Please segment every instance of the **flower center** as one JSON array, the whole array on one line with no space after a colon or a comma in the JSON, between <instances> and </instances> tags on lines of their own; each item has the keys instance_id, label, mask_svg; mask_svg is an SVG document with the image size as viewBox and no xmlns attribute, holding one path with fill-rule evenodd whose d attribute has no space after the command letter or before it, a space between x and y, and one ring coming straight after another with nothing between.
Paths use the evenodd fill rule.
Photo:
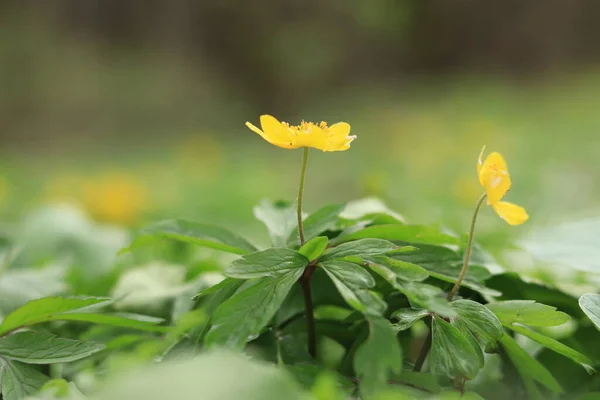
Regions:
<instances>
[{"instance_id":1,"label":"flower center","mask_svg":"<svg viewBox=\"0 0 600 400\"><path fill-rule=\"evenodd\" d=\"M318 124L312 123L314 122L309 122L302 120L299 125L290 125L286 121L281 123L287 128L290 133L297 135L301 133L306 134L311 134L313 129L315 126L321 129L324 133L328 134L328 127L326 122L322 121Z\"/></svg>"}]
</instances>

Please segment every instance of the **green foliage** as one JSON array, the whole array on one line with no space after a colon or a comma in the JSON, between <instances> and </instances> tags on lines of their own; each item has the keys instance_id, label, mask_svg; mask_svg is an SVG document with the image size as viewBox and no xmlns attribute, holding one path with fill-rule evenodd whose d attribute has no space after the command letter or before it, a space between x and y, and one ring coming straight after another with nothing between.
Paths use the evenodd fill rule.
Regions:
<instances>
[{"instance_id":1,"label":"green foliage","mask_svg":"<svg viewBox=\"0 0 600 400\"><path fill-rule=\"evenodd\" d=\"M401 374L403 362L402 351L396 338L396 332L388 321L380 317L372 316L368 316L367 320L369 327L369 335L365 342L359 346L354 357L354 369L359 380L361 393L367 398L371 395L385 388L389 379L393 376Z\"/></svg>"},{"instance_id":2,"label":"green foliage","mask_svg":"<svg viewBox=\"0 0 600 400\"><path fill-rule=\"evenodd\" d=\"M401 216L379 203L361 201L323 207L304 218L305 244L299 245L296 208L289 204L264 201L254 209L255 217L266 225L272 245L259 249L233 232L212 226L179 220L163 221L142 229L112 268L94 275L80 274L78 265L45 266L35 273L19 265L0 272L0 295L7 295L0 307L0 383L3 399L83 399L83 392L91 399L168 398L251 399L426 399L466 398L515 399L572 398L600 388L595 371L600 359L592 344L600 319L600 295L587 294L578 299L549 285L528 281L514 273L500 273L479 245L457 292L449 301L449 292L461 273L465 241L435 226L406 224ZM561 373L569 365L568 373L586 384L565 385ZM88 293L91 287L98 297L80 297L72 294ZM431 349L422 341L431 334ZM96 276L84 284L80 277Z\"/></svg>"}]
</instances>

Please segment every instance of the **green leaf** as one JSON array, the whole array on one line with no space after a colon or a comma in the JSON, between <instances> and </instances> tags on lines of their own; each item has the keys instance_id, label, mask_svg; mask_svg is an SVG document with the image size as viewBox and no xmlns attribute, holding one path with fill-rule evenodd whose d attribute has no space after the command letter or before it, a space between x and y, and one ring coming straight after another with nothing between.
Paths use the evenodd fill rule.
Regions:
<instances>
[{"instance_id":1,"label":"green leaf","mask_svg":"<svg viewBox=\"0 0 600 400\"><path fill-rule=\"evenodd\" d=\"M429 277L428 271L418 265L399 260L382 255L376 255L372 256L368 256L366 260L384 267L392 273L399 279L406 281L422 281Z\"/></svg>"},{"instance_id":2,"label":"green leaf","mask_svg":"<svg viewBox=\"0 0 600 400\"><path fill-rule=\"evenodd\" d=\"M365 398L369 395L373 394L386 387L388 379L394 374L399 375L402 371L403 362L402 357L402 350L396 338L396 332L390 323L384 318L372 316L368 316L367 319L369 326L369 335L365 342L360 345L355 354L353 363L356 374L359 379L361 393Z\"/></svg>"},{"instance_id":3,"label":"green leaf","mask_svg":"<svg viewBox=\"0 0 600 400\"><path fill-rule=\"evenodd\" d=\"M248 279L270 276L275 276L283 273L287 273L291 270L305 267L310 262L306 257L293 250L286 248L270 248L262 251L246 254L240 259L234 261L230 267L226 269L225 274L231 278Z\"/></svg>"},{"instance_id":4,"label":"green leaf","mask_svg":"<svg viewBox=\"0 0 600 400\"><path fill-rule=\"evenodd\" d=\"M428 392L435 393L439 393L442 389L439 385L434 377L430 373L426 372L417 372L410 370L405 369L400 376L395 379L398 381L416 388L422 389Z\"/></svg>"},{"instance_id":5,"label":"green leaf","mask_svg":"<svg viewBox=\"0 0 600 400\"><path fill-rule=\"evenodd\" d=\"M50 399L54 399L61 398L59 399L78 400L83 400L87 399L79 390L76 385L72 382L68 382L63 379L53 379L48 381L44 384L40 390L40 392L43 396L40 397L40 399L46 399L46 396L51 396Z\"/></svg>"},{"instance_id":6,"label":"green leaf","mask_svg":"<svg viewBox=\"0 0 600 400\"><path fill-rule=\"evenodd\" d=\"M396 311L392 313L391 318L398 320L393 325L396 331L401 331L406 330L410 328L418 321L431 314L428 310L422 309L403 308Z\"/></svg>"},{"instance_id":7,"label":"green leaf","mask_svg":"<svg viewBox=\"0 0 600 400\"><path fill-rule=\"evenodd\" d=\"M453 321L452 325L457 328L462 335L466 338L470 345L473 351L477 356L479 361L478 366L480 369L484 367L485 361L484 355L482 351L479 343L473 334L468 328L466 324L464 323L462 319L458 319Z\"/></svg>"},{"instance_id":8,"label":"green leaf","mask_svg":"<svg viewBox=\"0 0 600 400\"><path fill-rule=\"evenodd\" d=\"M202 290L195 295L192 299L192 300L196 301L202 297L206 296L213 293L217 292L222 289L229 286L234 282L236 281L243 282L243 281L231 278L226 278L214 285Z\"/></svg>"},{"instance_id":9,"label":"green leaf","mask_svg":"<svg viewBox=\"0 0 600 400\"><path fill-rule=\"evenodd\" d=\"M396 288L407 297L412 307L417 308L425 309L447 318L453 318L457 316L455 309L451 307L446 298L446 294L438 287L418 282L396 282Z\"/></svg>"},{"instance_id":10,"label":"green leaf","mask_svg":"<svg viewBox=\"0 0 600 400\"><path fill-rule=\"evenodd\" d=\"M342 244L330 250L321 257L320 261L324 261L353 256L365 256L381 254L397 249L398 246L386 240L368 238Z\"/></svg>"},{"instance_id":11,"label":"green leaf","mask_svg":"<svg viewBox=\"0 0 600 400\"><path fill-rule=\"evenodd\" d=\"M141 230L138 235L130 246L120 251L119 254L127 253L137 248L147 244L152 243L160 239L171 239L236 254L244 254L256 251L255 247L243 238L225 229L219 227L182 220L165 220L148 226Z\"/></svg>"},{"instance_id":12,"label":"green leaf","mask_svg":"<svg viewBox=\"0 0 600 400\"><path fill-rule=\"evenodd\" d=\"M168 332L170 328L166 326L160 326L156 324L163 320L153 318L148 320L132 318L131 317L137 314L119 313L72 313L68 312L49 316L44 320L39 322L60 321L75 321L84 322L107 325L138 330L149 332L158 332L156 333Z\"/></svg>"},{"instance_id":13,"label":"green leaf","mask_svg":"<svg viewBox=\"0 0 600 400\"><path fill-rule=\"evenodd\" d=\"M593 365L593 361L584 355L573 349L554 339L540 333L532 330L524 326L518 325L505 324L506 327L541 344L549 349L558 353L568 358L581 365L590 374L595 372Z\"/></svg>"},{"instance_id":14,"label":"green leaf","mask_svg":"<svg viewBox=\"0 0 600 400\"><path fill-rule=\"evenodd\" d=\"M392 241L400 241L410 243L421 243L441 245L451 244L455 245L460 243L456 237L441 232L436 228L419 225L390 224L388 225L380 225L370 226L363 229L340 238L341 242L346 242L359 239L368 238L377 238Z\"/></svg>"},{"instance_id":15,"label":"green leaf","mask_svg":"<svg viewBox=\"0 0 600 400\"><path fill-rule=\"evenodd\" d=\"M502 326L496 315L483 305L474 301L461 299L452 302L451 305L456 311L458 315L458 319L465 327L478 341L484 347L490 349L495 348L497 343L504 333Z\"/></svg>"},{"instance_id":16,"label":"green leaf","mask_svg":"<svg viewBox=\"0 0 600 400\"><path fill-rule=\"evenodd\" d=\"M80 297L47 297L39 299L32 300L8 315L0 326L0 337L9 332L24 326L28 326L48 321L60 314L80 309L108 301L107 298L90 297L86 298Z\"/></svg>"},{"instance_id":17,"label":"green leaf","mask_svg":"<svg viewBox=\"0 0 600 400\"><path fill-rule=\"evenodd\" d=\"M267 200L262 200L259 205L254 208L254 214L257 219L264 223L268 230L272 243L272 247L285 247L289 236L295 227L297 227L297 211L295 206L286 202L270 202Z\"/></svg>"},{"instance_id":18,"label":"green leaf","mask_svg":"<svg viewBox=\"0 0 600 400\"><path fill-rule=\"evenodd\" d=\"M311 214L303 220L303 225L305 240L310 240L322 233L335 227L339 215L346 205L327 205ZM299 246L299 241L298 228L296 226L288 238L287 242L288 246Z\"/></svg>"},{"instance_id":19,"label":"green leaf","mask_svg":"<svg viewBox=\"0 0 600 400\"><path fill-rule=\"evenodd\" d=\"M579 305L583 311L594 324L596 328L600 330L600 294L593 294L589 293L581 296L579 300Z\"/></svg>"},{"instance_id":20,"label":"green leaf","mask_svg":"<svg viewBox=\"0 0 600 400\"><path fill-rule=\"evenodd\" d=\"M348 305L361 312L378 315L384 312L387 306L382 300L373 293L367 290L375 285L374 279L367 271L355 264L341 260L334 260L318 264L328 275Z\"/></svg>"},{"instance_id":21,"label":"green leaf","mask_svg":"<svg viewBox=\"0 0 600 400\"><path fill-rule=\"evenodd\" d=\"M312 261L319 257L325 250L328 244L329 239L325 236L319 236L310 240L301 247L298 252L303 255L308 259Z\"/></svg>"},{"instance_id":22,"label":"green leaf","mask_svg":"<svg viewBox=\"0 0 600 400\"><path fill-rule=\"evenodd\" d=\"M435 315L432 321L432 345L429 363L432 374L441 381L450 381L463 378L472 379L476 376L479 370L479 356L473 348L471 342L455 327Z\"/></svg>"},{"instance_id":23,"label":"green leaf","mask_svg":"<svg viewBox=\"0 0 600 400\"><path fill-rule=\"evenodd\" d=\"M491 311L495 313L499 320L504 324L522 323L532 326L555 326L560 325L566 322L570 319L569 315L559 311L554 307L546 305L530 300L509 300L500 302L490 303L486 305Z\"/></svg>"},{"instance_id":24,"label":"green leaf","mask_svg":"<svg viewBox=\"0 0 600 400\"><path fill-rule=\"evenodd\" d=\"M2 391L2 396L3 400L21 400L38 392L43 385L48 379L46 376L33 367L25 364L0 357L0 383Z\"/></svg>"},{"instance_id":25,"label":"green leaf","mask_svg":"<svg viewBox=\"0 0 600 400\"><path fill-rule=\"evenodd\" d=\"M47 364L65 362L69 362L81 359L104 349L104 345L99 343L60 338L49 333L41 332L26 331L16 333L0 339L0 356L30 364Z\"/></svg>"},{"instance_id":26,"label":"green leaf","mask_svg":"<svg viewBox=\"0 0 600 400\"><path fill-rule=\"evenodd\" d=\"M253 285L238 292L218 306L212 318L212 327L205 337L205 343L206 347L223 346L240 351L245 344L258 336L260 332L271 320L283 302L289 291L303 273L303 269L298 268L274 277L266 277L258 279Z\"/></svg>"},{"instance_id":27,"label":"green leaf","mask_svg":"<svg viewBox=\"0 0 600 400\"><path fill-rule=\"evenodd\" d=\"M388 254L391 258L418 265L427 270L431 277L450 283L454 284L458 277L462 268L463 261L462 256L447 247L427 245L420 245L418 249L410 252L396 253ZM470 265L465 277L461 285L491 296L496 296L501 293L488 288L483 284L491 275L489 271L484 267L477 265Z\"/></svg>"},{"instance_id":28,"label":"green leaf","mask_svg":"<svg viewBox=\"0 0 600 400\"><path fill-rule=\"evenodd\" d=\"M501 343L508 357L511 361L524 381L525 384L530 378L556 393L560 393L563 391L560 385L548 370L537 360L520 347L515 340L505 333L500 340Z\"/></svg>"}]
</instances>

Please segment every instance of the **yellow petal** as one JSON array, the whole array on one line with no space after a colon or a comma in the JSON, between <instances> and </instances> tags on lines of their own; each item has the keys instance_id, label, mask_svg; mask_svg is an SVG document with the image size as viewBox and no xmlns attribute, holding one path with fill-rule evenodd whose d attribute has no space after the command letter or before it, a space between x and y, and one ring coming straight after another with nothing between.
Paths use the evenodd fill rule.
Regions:
<instances>
[{"instance_id":1,"label":"yellow petal","mask_svg":"<svg viewBox=\"0 0 600 400\"><path fill-rule=\"evenodd\" d=\"M295 145L294 141L285 135L284 128L274 117L266 116L261 116L261 125L264 129L269 128L269 135L265 132L249 122L246 122L246 126L253 131L258 134L264 139L268 142L276 146L287 149L294 149L300 147ZM276 121L279 126L274 125L272 120Z\"/></svg>"},{"instance_id":2,"label":"yellow petal","mask_svg":"<svg viewBox=\"0 0 600 400\"><path fill-rule=\"evenodd\" d=\"M351 129L350 125L344 122L340 122L333 125L329 128L329 143L327 151L342 151L346 150L350 147L350 143L357 137L349 134Z\"/></svg>"},{"instance_id":3,"label":"yellow petal","mask_svg":"<svg viewBox=\"0 0 600 400\"><path fill-rule=\"evenodd\" d=\"M519 225L527 221L529 217L524 208L511 203L505 202L499 202L492 204L492 206L497 214L509 224L512 225Z\"/></svg>"},{"instance_id":4,"label":"yellow petal","mask_svg":"<svg viewBox=\"0 0 600 400\"><path fill-rule=\"evenodd\" d=\"M270 140L267 141L279 143L290 143L290 145L293 145L293 140L291 140L291 136L287 128L278 120L274 117L270 115L261 115L260 120L262 129L265 134Z\"/></svg>"},{"instance_id":5,"label":"yellow petal","mask_svg":"<svg viewBox=\"0 0 600 400\"><path fill-rule=\"evenodd\" d=\"M501 200L504 195L511 188L511 181L504 158L498 152L492 152L486 159L480 167L479 176L480 183L484 186L488 197L487 204L493 204Z\"/></svg>"}]
</instances>

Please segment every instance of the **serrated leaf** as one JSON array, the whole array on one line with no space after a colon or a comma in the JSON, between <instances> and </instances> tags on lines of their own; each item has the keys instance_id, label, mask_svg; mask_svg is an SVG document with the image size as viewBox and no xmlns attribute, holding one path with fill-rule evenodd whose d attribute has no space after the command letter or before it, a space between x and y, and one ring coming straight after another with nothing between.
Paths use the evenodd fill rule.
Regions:
<instances>
[{"instance_id":1,"label":"serrated leaf","mask_svg":"<svg viewBox=\"0 0 600 400\"><path fill-rule=\"evenodd\" d=\"M395 259L389 257L384 255L376 255L372 256L368 256L366 260L384 267L389 270L399 279L407 281L422 281L429 277L428 271L418 265Z\"/></svg>"},{"instance_id":2,"label":"serrated leaf","mask_svg":"<svg viewBox=\"0 0 600 400\"><path fill-rule=\"evenodd\" d=\"M247 342L257 337L262 329L270 322L292 287L303 273L303 269L298 268L274 277L266 277L258 279L253 285L238 292L218 306L212 318L212 328L206 335L204 341L206 347L222 346L237 350L241 350Z\"/></svg>"},{"instance_id":3,"label":"serrated leaf","mask_svg":"<svg viewBox=\"0 0 600 400\"><path fill-rule=\"evenodd\" d=\"M298 252L303 255L308 259L312 261L319 257L325 250L328 244L329 239L325 236L319 236L312 239L307 242L300 248Z\"/></svg>"},{"instance_id":4,"label":"serrated leaf","mask_svg":"<svg viewBox=\"0 0 600 400\"><path fill-rule=\"evenodd\" d=\"M397 322L393 324L394 328L398 331L406 330L410 328L418 321L430 315L430 311L423 309L404 308L395 311L391 314L391 318L397 320Z\"/></svg>"},{"instance_id":5,"label":"serrated leaf","mask_svg":"<svg viewBox=\"0 0 600 400\"><path fill-rule=\"evenodd\" d=\"M346 205L343 204L341 205L327 205L321 208L307 217L303 221L304 236L306 241L310 240L322 233L330 229L334 228L340 214ZM297 225L288 238L287 242L288 246L299 246L299 237Z\"/></svg>"},{"instance_id":6,"label":"serrated leaf","mask_svg":"<svg viewBox=\"0 0 600 400\"><path fill-rule=\"evenodd\" d=\"M567 322L570 318L568 314L558 311L554 307L546 305L530 300L509 300L505 301L490 303L486 305L498 318L504 324L520 323L532 326L556 326Z\"/></svg>"},{"instance_id":7,"label":"serrated leaf","mask_svg":"<svg viewBox=\"0 0 600 400\"><path fill-rule=\"evenodd\" d=\"M593 365L593 361L586 356L573 349L554 339L540 333L532 330L524 326L511 324L507 324L504 326L541 344L547 348L560 354L568 358L581 365L590 374L596 372L592 365Z\"/></svg>"},{"instance_id":8,"label":"serrated leaf","mask_svg":"<svg viewBox=\"0 0 600 400\"><path fill-rule=\"evenodd\" d=\"M0 383L2 387L2 396L3 400L22 400L28 396L37 393L43 385L49 379L32 366L0 357Z\"/></svg>"},{"instance_id":9,"label":"serrated leaf","mask_svg":"<svg viewBox=\"0 0 600 400\"><path fill-rule=\"evenodd\" d=\"M479 357L476 351L472 348L472 343L455 327L435 315L432 321L432 346L429 361L429 365L432 373L438 380L445 381L451 381L457 378L474 379L479 370Z\"/></svg>"},{"instance_id":10,"label":"serrated leaf","mask_svg":"<svg viewBox=\"0 0 600 400\"><path fill-rule=\"evenodd\" d=\"M242 255L250 252L257 251L256 247L243 238L223 228L189 221L172 219L158 222L143 228L130 246L120 251L119 254L127 253L137 248L160 239L170 239L185 242L222 251Z\"/></svg>"},{"instance_id":11,"label":"serrated leaf","mask_svg":"<svg viewBox=\"0 0 600 400\"><path fill-rule=\"evenodd\" d=\"M356 256L363 257L373 255L382 254L397 249L397 246L387 240L368 238L342 244L332 249L323 255L320 260L323 261L338 259L346 257Z\"/></svg>"},{"instance_id":12,"label":"serrated leaf","mask_svg":"<svg viewBox=\"0 0 600 400\"><path fill-rule=\"evenodd\" d=\"M579 300L579 305L583 311L594 324L596 328L600 330L600 294L593 294L589 293L581 296Z\"/></svg>"},{"instance_id":13,"label":"serrated leaf","mask_svg":"<svg viewBox=\"0 0 600 400\"><path fill-rule=\"evenodd\" d=\"M84 342L76 340L61 338L49 333L41 332L26 331L16 333L0 339L0 356L14 360L30 364L47 364L76 361L102 350L106 347L102 344L93 342Z\"/></svg>"},{"instance_id":14,"label":"serrated leaf","mask_svg":"<svg viewBox=\"0 0 600 400\"><path fill-rule=\"evenodd\" d=\"M367 320L369 324L369 335L367 339L357 350L355 354L353 363L356 374L359 379L361 393L365 398L370 395L386 387L388 379L394 374L399 375L402 371L403 362L402 359L402 350L396 338L396 332L390 323L384 318L372 316L368 316Z\"/></svg>"},{"instance_id":15,"label":"serrated leaf","mask_svg":"<svg viewBox=\"0 0 600 400\"><path fill-rule=\"evenodd\" d=\"M48 321L59 314L65 313L93 305L108 301L108 298L90 297L85 298L81 297L47 297L30 301L7 316L0 326L0 336L1 336L20 327L33 325L39 323Z\"/></svg>"},{"instance_id":16,"label":"serrated leaf","mask_svg":"<svg viewBox=\"0 0 600 400\"><path fill-rule=\"evenodd\" d=\"M392 241L400 241L410 243L420 243L442 245L450 244L455 245L459 243L458 238L441 232L436 228L420 225L388 224L390 225L380 225L370 226L363 229L340 238L341 243L359 239L368 238L377 238Z\"/></svg>"},{"instance_id":17,"label":"serrated leaf","mask_svg":"<svg viewBox=\"0 0 600 400\"><path fill-rule=\"evenodd\" d=\"M458 315L457 321L460 321L465 327L477 340L484 348L493 348L504 333L501 322L498 319L495 314L482 304L469 300L462 299L451 302L451 305L456 311Z\"/></svg>"},{"instance_id":18,"label":"serrated leaf","mask_svg":"<svg viewBox=\"0 0 600 400\"><path fill-rule=\"evenodd\" d=\"M234 261L231 266L226 269L225 274L232 278L245 279L249 279L269 276L273 277L283 273L286 273L292 270L305 267L310 262L306 257L293 250L286 248L271 248L261 251L247 254L240 259Z\"/></svg>"},{"instance_id":19,"label":"serrated leaf","mask_svg":"<svg viewBox=\"0 0 600 400\"><path fill-rule=\"evenodd\" d=\"M367 289L376 285L373 277L365 270L357 265L343 260L333 260L318 265L326 272L348 305L361 312L370 314L379 315L385 311L387 305L378 296Z\"/></svg>"},{"instance_id":20,"label":"serrated leaf","mask_svg":"<svg viewBox=\"0 0 600 400\"><path fill-rule=\"evenodd\" d=\"M500 341L507 355L525 382L526 380L531 379L541 384L555 393L562 393L563 391L560 385L548 370L537 360L530 355L518 345L516 341L505 333L500 340Z\"/></svg>"},{"instance_id":21,"label":"serrated leaf","mask_svg":"<svg viewBox=\"0 0 600 400\"><path fill-rule=\"evenodd\" d=\"M282 247L286 246L287 240L293 230L297 225L297 212L296 207L292 204L281 202L270 202L264 199L258 206L254 207L254 214L257 219L264 223L268 230L272 243L272 247Z\"/></svg>"}]
</instances>

